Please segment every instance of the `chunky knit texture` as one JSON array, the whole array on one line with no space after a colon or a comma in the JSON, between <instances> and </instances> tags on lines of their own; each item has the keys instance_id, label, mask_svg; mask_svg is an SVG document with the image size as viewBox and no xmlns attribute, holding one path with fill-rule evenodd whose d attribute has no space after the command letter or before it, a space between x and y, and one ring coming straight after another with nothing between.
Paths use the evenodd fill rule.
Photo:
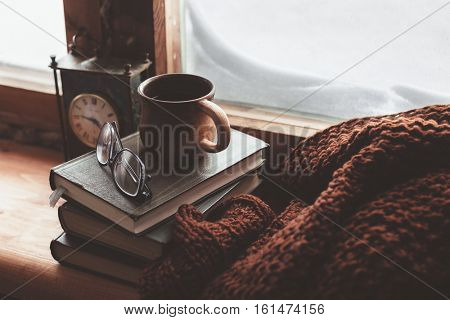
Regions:
<instances>
[{"instance_id":1,"label":"chunky knit texture","mask_svg":"<svg viewBox=\"0 0 450 320\"><path fill-rule=\"evenodd\" d=\"M450 105L428 107L394 115L351 120L325 130L301 142L292 153L279 177L267 177L281 184L296 199L284 211L277 215L261 200L247 194L227 201L215 211L212 218L205 221L193 206L182 206L176 216L175 241L163 260L152 263L144 272L141 285L142 296L146 298L293 298L297 299L372 298L444 298L450 295Z\"/></svg>"}]
</instances>

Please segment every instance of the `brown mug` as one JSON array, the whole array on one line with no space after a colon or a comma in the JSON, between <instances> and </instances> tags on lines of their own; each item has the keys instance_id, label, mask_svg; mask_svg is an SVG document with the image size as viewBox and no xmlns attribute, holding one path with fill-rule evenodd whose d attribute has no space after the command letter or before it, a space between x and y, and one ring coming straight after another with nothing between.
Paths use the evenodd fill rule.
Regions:
<instances>
[{"instance_id":1,"label":"brown mug","mask_svg":"<svg viewBox=\"0 0 450 320\"><path fill-rule=\"evenodd\" d=\"M189 148L194 147L199 152L215 153L226 149L230 142L231 132L228 117L221 107L211 101L215 93L215 88L212 82L200 76L189 74L163 74L148 79L141 83L137 90L141 100L141 117L139 129L143 144L146 149L150 149L170 143L172 149Z\"/></svg>"}]
</instances>

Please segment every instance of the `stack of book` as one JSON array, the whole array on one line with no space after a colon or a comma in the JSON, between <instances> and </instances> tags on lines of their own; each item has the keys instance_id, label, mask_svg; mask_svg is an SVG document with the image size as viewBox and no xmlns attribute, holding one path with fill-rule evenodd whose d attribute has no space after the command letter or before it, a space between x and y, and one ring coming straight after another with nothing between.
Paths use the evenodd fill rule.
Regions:
<instances>
[{"instance_id":1,"label":"stack of book","mask_svg":"<svg viewBox=\"0 0 450 320\"><path fill-rule=\"evenodd\" d=\"M261 182L257 172L264 162L264 149L268 146L263 141L232 129L231 143L227 149L215 154L208 154L198 163L198 167L189 174L153 175L149 185L153 197L143 200L134 199L123 194L116 188L109 168L99 165L94 151L50 169L50 185L53 190L60 190L66 202L58 208L58 216L64 232L51 242L50 246L53 257L61 263L101 274L137 285L140 273L145 265L161 256L170 242L174 215L181 204L193 203L201 213L206 215L215 207L230 197L253 191ZM140 141L138 133L122 139L124 147L139 153Z\"/></svg>"}]
</instances>

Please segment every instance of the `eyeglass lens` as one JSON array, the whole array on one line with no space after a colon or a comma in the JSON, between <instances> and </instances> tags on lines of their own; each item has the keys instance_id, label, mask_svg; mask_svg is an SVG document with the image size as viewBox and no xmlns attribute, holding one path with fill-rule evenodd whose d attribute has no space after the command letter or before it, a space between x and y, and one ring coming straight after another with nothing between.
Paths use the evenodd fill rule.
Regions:
<instances>
[{"instance_id":1,"label":"eyeglass lens","mask_svg":"<svg viewBox=\"0 0 450 320\"><path fill-rule=\"evenodd\" d=\"M134 196L138 194L140 185L140 181L143 174L141 165L136 155L131 152L127 150L125 150L119 153L114 161L112 170L113 172L114 178L119 188L125 193L129 195Z\"/></svg>"},{"instance_id":2,"label":"eyeglass lens","mask_svg":"<svg viewBox=\"0 0 450 320\"><path fill-rule=\"evenodd\" d=\"M97 158L100 163L104 165L108 163L108 160L112 160L116 155L122 148L121 142L117 132L112 124L106 123L103 127L99 135L97 146Z\"/></svg>"}]
</instances>

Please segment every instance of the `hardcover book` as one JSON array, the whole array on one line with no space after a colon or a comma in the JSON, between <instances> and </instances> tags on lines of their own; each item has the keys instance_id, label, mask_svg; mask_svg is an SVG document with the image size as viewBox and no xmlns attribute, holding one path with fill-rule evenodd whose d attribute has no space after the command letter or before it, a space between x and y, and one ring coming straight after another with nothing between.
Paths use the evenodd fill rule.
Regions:
<instances>
[{"instance_id":1,"label":"hardcover book","mask_svg":"<svg viewBox=\"0 0 450 320\"><path fill-rule=\"evenodd\" d=\"M151 260L158 258L162 253L164 248L171 239L171 232L173 223L173 219L164 222L147 232L139 236L132 234L118 226L116 226L110 221L90 210L81 206L70 202L67 202L58 208L58 214L61 225L66 233L86 240L91 239L96 243L103 245L112 249L121 251L134 256L140 259ZM224 187L194 204L200 212L206 215L217 205L229 198L244 193L251 193L260 183L261 181L256 172L245 176L229 186Z\"/></svg>"},{"instance_id":2,"label":"hardcover book","mask_svg":"<svg viewBox=\"0 0 450 320\"><path fill-rule=\"evenodd\" d=\"M58 237L51 241L50 247L53 258L63 264L68 265L87 270L133 284L137 285L139 277L146 263L142 260L131 257L119 251L109 250L99 245L89 242L87 243L79 238L63 233Z\"/></svg>"},{"instance_id":3,"label":"hardcover book","mask_svg":"<svg viewBox=\"0 0 450 320\"><path fill-rule=\"evenodd\" d=\"M268 145L263 141L232 129L231 142L228 148L221 152L206 154L194 172L184 175L154 175L149 186L153 194L151 198L144 201L140 201L122 194L114 185L110 169L99 165L94 151L55 167L50 170L50 187L54 190L59 187L64 188L63 198L73 200L94 211L132 233L140 234L174 214L179 206L184 203L194 203L216 190L231 183L243 175L260 167L264 161L263 156L263 151ZM140 146L139 133L127 137L122 140L124 146L138 153Z\"/></svg>"}]
</instances>

